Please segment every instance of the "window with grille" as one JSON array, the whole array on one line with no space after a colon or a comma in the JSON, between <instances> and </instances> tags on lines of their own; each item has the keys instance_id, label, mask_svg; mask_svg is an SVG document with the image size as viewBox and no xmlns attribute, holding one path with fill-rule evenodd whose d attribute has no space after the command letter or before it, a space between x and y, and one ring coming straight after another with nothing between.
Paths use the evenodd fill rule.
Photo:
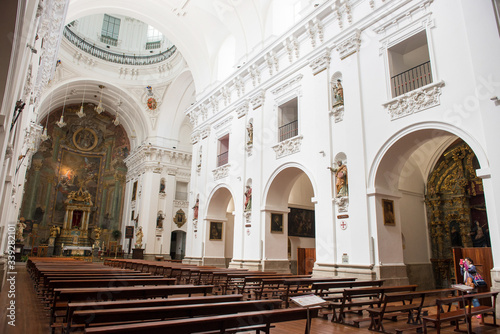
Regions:
<instances>
[{"instance_id":1,"label":"window with grille","mask_svg":"<svg viewBox=\"0 0 500 334\"><path fill-rule=\"evenodd\" d=\"M280 142L298 135L298 98L294 98L278 107L278 116L279 120L278 125L278 141Z\"/></svg>"},{"instance_id":2,"label":"window with grille","mask_svg":"<svg viewBox=\"0 0 500 334\"><path fill-rule=\"evenodd\" d=\"M217 167L223 166L224 165L228 163L229 140L229 134L228 134L223 137L219 139L218 148L217 163Z\"/></svg>"},{"instance_id":3,"label":"window with grille","mask_svg":"<svg viewBox=\"0 0 500 334\"><path fill-rule=\"evenodd\" d=\"M119 34L121 19L113 17L105 14L104 17L101 33L101 42L115 46L117 45L118 38Z\"/></svg>"},{"instance_id":4,"label":"window with grille","mask_svg":"<svg viewBox=\"0 0 500 334\"><path fill-rule=\"evenodd\" d=\"M395 45L388 49L388 55L391 80L391 87L392 97L396 97L429 84L433 82L429 52L426 31L422 31Z\"/></svg>"}]
</instances>

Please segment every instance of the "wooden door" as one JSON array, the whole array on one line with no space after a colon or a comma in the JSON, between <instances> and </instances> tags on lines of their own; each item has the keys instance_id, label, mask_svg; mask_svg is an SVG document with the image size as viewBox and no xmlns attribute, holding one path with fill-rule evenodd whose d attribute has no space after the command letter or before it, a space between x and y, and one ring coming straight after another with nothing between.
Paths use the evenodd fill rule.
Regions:
<instances>
[{"instance_id":1,"label":"wooden door","mask_svg":"<svg viewBox=\"0 0 500 334\"><path fill-rule=\"evenodd\" d=\"M315 261L315 248L298 248L297 251L297 268L298 266L297 274L300 275L308 275L312 274L313 269Z\"/></svg>"}]
</instances>

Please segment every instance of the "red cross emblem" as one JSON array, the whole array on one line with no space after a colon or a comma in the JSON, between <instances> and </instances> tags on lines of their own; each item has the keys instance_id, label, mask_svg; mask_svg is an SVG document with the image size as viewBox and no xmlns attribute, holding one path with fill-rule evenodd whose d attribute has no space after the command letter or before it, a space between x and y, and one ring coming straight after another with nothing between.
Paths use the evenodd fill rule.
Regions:
<instances>
[{"instance_id":1,"label":"red cross emblem","mask_svg":"<svg viewBox=\"0 0 500 334\"><path fill-rule=\"evenodd\" d=\"M346 230L347 228L347 223L344 221L343 220L340 224L340 226L342 230Z\"/></svg>"}]
</instances>

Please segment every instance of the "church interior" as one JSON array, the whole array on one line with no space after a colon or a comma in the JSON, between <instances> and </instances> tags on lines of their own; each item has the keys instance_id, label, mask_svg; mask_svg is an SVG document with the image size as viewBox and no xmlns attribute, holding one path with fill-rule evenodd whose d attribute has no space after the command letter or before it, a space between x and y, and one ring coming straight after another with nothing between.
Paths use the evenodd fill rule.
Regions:
<instances>
[{"instance_id":1,"label":"church interior","mask_svg":"<svg viewBox=\"0 0 500 334\"><path fill-rule=\"evenodd\" d=\"M469 259L486 284L475 288L493 298L477 316L493 315L500 284L500 131L500 0L141 0L28 0L7 2L1 14L0 85L0 250L1 304L7 299L9 271L23 267L19 285L42 279L45 270L73 272L100 270L103 276L125 270L163 277L154 285L214 285L213 296L243 293L244 299L264 299L258 292L228 288L232 277L275 275L275 279L308 279L308 294L317 282L382 282L382 288L415 286L416 291L446 291L468 282L462 259ZM286 315L292 325L276 324L276 333L304 331L303 313ZM311 333L330 331L330 324L321 322L313 320ZM59 320L54 314L46 325L26 330L44 333ZM370 313L372 330L384 332L383 322ZM227 286L213 283L218 272L226 272ZM332 323L347 321L333 307ZM212 281L203 281L203 270L211 271ZM35 285L39 292L54 288Z\"/></svg>"}]
</instances>

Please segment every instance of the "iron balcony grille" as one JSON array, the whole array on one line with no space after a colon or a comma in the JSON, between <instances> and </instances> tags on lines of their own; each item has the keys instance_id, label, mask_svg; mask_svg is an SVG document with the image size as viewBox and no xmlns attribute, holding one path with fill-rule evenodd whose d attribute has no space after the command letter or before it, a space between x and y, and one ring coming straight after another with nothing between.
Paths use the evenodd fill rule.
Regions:
<instances>
[{"instance_id":1,"label":"iron balcony grille","mask_svg":"<svg viewBox=\"0 0 500 334\"><path fill-rule=\"evenodd\" d=\"M393 96L394 97L401 95L424 86L429 84L433 82L430 61L421 64L401 73L391 77L391 84Z\"/></svg>"}]
</instances>

